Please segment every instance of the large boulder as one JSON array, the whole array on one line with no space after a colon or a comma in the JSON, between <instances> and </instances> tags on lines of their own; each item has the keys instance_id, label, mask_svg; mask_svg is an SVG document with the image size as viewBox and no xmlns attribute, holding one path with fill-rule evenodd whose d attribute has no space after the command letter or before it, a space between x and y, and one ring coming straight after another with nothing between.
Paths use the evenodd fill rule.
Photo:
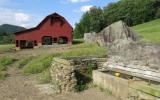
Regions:
<instances>
[{"instance_id":1,"label":"large boulder","mask_svg":"<svg viewBox=\"0 0 160 100\"><path fill-rule=\"evenodd\" d=\"M139 38L138 37L134 31L130 28L122 21L117 21L119 22L116 22L112 24L104 29L99 33L98 33L102 40L100 41L105 41L103 45L108 45L106 44L113 43L115 40L120 39L124 39L129 40L127 39L135 41ZM100 44L102 44L101 42Z\"/></svg>"},{"instance_id":2,"label":"large boulder","mask_svg":"<svg viewBox=\"0 0 160 100\"><path fill-rule=\"evenodd\" d=\"M108 46L108 44L110 44L114 42L115 40L120 39L130 40L135 41L139 38L138 37L135 32L122 21L117 21L119 22L116 22L105 28L100 32L98 33L88 33L84 34L84 38L85 42L90 43L97 43L101 46Z\"/></svg>"},{"instance_id":3,"label":"large boulder","mask_svg":"<svg viewBox=\"0 0 160 100\"><path fill-rule=\"evenodd\" d=\"M160 62L160 47L159 45L147 44L134 42L131 40L119 39L117 40L116 40L112 43L108 49L109 49L108 52L109 59L108 57L108 62L117 63L122 63L126 66L128 65L141 66L145 66L152 69L159 70L160 72L160 66L159 68Z\"/></svg>"},{"instance_id":4,"label":"large boulder","mask_svg":"<svg viewBox=\"0 0 160 100\"><path fill-rule=\"evenodd\" d=\"M97 36L95 32L91 33L85 33L84 36L84 41L87 43L96 43L96 36Z\"/></svg>"}]
</instances>

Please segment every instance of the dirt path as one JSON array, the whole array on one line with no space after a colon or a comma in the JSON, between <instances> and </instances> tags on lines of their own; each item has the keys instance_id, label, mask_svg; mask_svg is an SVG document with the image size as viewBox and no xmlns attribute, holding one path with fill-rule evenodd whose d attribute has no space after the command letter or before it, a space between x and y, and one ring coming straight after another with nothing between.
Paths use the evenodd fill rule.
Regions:
<instances>
[{"instance_id":1,"label":"dirt path","mask_svg":"<svg viewBox=\"0 0 160 100\"><path fill-rule=\"evenodd\" d=\"M95 88L87 90L81 93L73 93L61 95L49 94L42 94L42 91L41 91L35 86L36 80L35 76L24 76L21 72L21 71L15 68L13 64L12 66L9 66L9 68L7 72L9 76L4 81L0 81L0 100L92 100L117 100L114 97L110 96L106 96L106 94Z\"/></svg>"}]
</instances>

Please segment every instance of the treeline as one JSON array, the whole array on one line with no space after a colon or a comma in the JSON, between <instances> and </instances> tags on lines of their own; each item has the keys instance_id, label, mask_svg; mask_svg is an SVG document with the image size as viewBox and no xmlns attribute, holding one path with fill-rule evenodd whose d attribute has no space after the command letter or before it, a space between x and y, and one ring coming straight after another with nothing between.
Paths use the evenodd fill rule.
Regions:
<instances>
[{"instance_id":1,"label":"treeline","mask_svg":"<svg viewBox=\"0 0 160 100\"><path fill-rule=\"evenodd\" d=\"M82 38L84 34L84 33L93 32L99 32L104 28L113 23L117 21L122 20L130 26L132 26L146 22L159 18L160 18L160 0L121 0L115 3L111 3L109 4L105 7L103 9L95 7L91 8L91 10L83 14L83 15L79 23L76 24L74 32L74 38Z\"/></svg>"},{"instance_id":2,"label":"treeline","mask_svg":"<svg viewBox=\"0 0 160 100\"><path fill-rule=\"evenodd\" d=\"M25 28L18 26L6 24L2 24L4 25L0 25L0 44L9 44L14 43L15 39L14 38L14 33L17 32L24 30L25 30Z\"/></svg>"},{"instance_id":3,"label":"treeline","mask_svg":"<svg viewBox=\"0 0 160 100\"><path fill-rule=\"evenodd\" d=\"M14 41L14 35L12 34L8 34L6 35L0 35L0 44L9 44L14 43L15 39Z\"/></svg>"}]
</instances>

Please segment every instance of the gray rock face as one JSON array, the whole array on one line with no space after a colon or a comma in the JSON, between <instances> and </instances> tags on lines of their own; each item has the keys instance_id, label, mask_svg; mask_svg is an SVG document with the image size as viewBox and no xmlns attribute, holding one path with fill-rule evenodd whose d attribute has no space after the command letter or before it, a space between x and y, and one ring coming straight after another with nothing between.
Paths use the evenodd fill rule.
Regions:
<instances>
[{"instance_id":1,"label":"gray rock face","mask_svg":"<svg viewBox=\"0 0 160 100\"><path fill-rule=\"evenodd\" d=\"M119 39L123 39L136 41L138 38L138 37L135 32L124 23L125 22L120 21L118 22L116 22L112 24L104 29L99 33L95 34L97 33L86 33L84 34L84 38L85 42L90 43L97 43L101 46L106 46L111 43L112 43L116 40Z\"/></svg>"},{"instance_id":2,"label":"gray rock face","mask_svg":"<svg viewBox=\"0 0 160 100\"><path fill-rule=\"evenodd\" d=\"M84 41L87 43L96 43L96 36L97 36L95 32L91 33L85 33L84 36Z\"/></svg>"},{"instance_id":3,"label":"gray rock face","mask_svg":"<svg viewBox=\"0 0 160 100\"><path fill-rule=\"evenodd\" d=\"M100 41L104 41L105 44L101 43L98 44L103 44L105 46L110 43L112 43L116 40L118 39L122 39L129 40L127 39L135 41L139 38L138 37L134 31L130 28L122 21L117 21L119 22L116 22L112 24L104 29L99 33L98 34L100 38L101 36L101 39L104 39Z\"/></svg>"},{"instance_id":4,"label":"gray rock face","mask_svg":"<svg viewBox=\"0 0 160 100\"><path fill-rule=\"evenodd\" d=\"M119 39L120 40L117 40L110 46L109 50L108 54L109 52L110 59L109 57L108 61L113 62L123 63L123 64L127 65L131 64L137 66L135 65L145 66L153 69L158 70L160 71L160 66L159 68L160 62L160 46L158 45L141 44L131 41Z\"/></svg>"}]
</instances>

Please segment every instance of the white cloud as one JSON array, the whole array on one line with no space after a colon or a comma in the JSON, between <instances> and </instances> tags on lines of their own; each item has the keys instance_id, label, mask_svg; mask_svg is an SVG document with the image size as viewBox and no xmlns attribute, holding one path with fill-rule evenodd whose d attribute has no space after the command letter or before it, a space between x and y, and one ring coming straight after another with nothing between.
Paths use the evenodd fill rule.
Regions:
<instances>
[{"instance_id":1,"label":"white cloud","mask_svg":"<svg viewBox=\"0 0 160 100\"><path fill-rule=\"evenodd\" d=\"M20 12L19 11L6 8L0 7L0 24L10 24L26 27L31 27L32 22L31 18L32 20L32 16L31 15L26 13Z\"/></svg>"},{"instance_id":2,"label":"white cloud","mask_svg":"<svg viewBox=\"0 0 160 100\"><path fill-rule=\"evenodd\" d=\"M83 6L79 9L75 9L74 12L85 12L90 11L90 9L94 6L92 5L87 5Z\"/></svg>"},{"instance_id":3,"label":"white cloud","mask_svg":"<svg viewBox=\"0 0 160 100\"><path fill-rule=\"evenodd\" d=\"M30 20L30 16L26 14L22 13L15 13L15 17L14 15L16 21L21 23L26 22L28 22Z\"/></svg>"},{"instance_id":4,"label":"white cloud","mask_svg":"<svg viewBox=\"0 0 160 100\"><path fill-rule=\"evenodd\" d=\"M87 6L82 6L80 9L81 12L85 12L91 10L89 9L93 7L93 5L85 5Z\"/></svg>"},{"instance_id":5,"label":"white cloud","mask_svg":"<svg viewBox=\"0 0 160 100\"><path fill-rule=\"evenodd\" d=\"M85 2L89 2L91 0L68 0L73 3Z\"/></svg>"}]
</instances>

